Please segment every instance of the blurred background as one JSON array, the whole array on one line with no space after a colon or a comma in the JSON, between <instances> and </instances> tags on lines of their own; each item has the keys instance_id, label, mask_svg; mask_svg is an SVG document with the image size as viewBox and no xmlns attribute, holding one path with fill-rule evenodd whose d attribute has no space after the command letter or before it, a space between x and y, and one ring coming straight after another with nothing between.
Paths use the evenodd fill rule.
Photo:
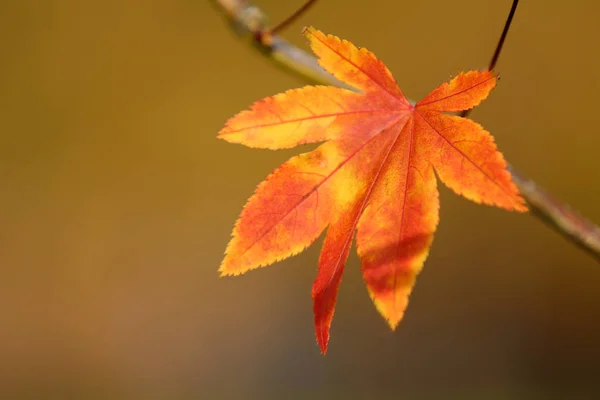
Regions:
<instances>
[{"instance_id":1,"label":"blurred background","mask_svg":"<svg viewBox=\"0 0 600 400\"><path fill-rule=\"evenodd\" d=\"M234 36L222 16L206 0L107 0L103 2L3 0L0 11L0 393L45 398L55 395L60 398L327 398L595 398L600 392L600 264L530 216L477 206L441 187L441 221L431 254L417 284L406 317L394 334L373 308L361 279L357 255L352 251L342 285L328 355L321 356L313 335L311 292L321 240L299 256L236 278L219 279L217 271L234 222L247 198L265 175L297 151L253 150L215 139L226 119L263 97L306 84L301 79L279 70ZM500 85L471 116L493 133L506 158L518 169L595 221L600 222L598 53L600 3L592 1L527 0L521 3L498 66ZM369 48L387 63L405 93L415 100L460 71L486 67L503 25L512 0L322 1L283 35L306 49L300 30L307 23ZM293 12L303 1L258 0L276 24Z\"/></svg>"}]
</instances>

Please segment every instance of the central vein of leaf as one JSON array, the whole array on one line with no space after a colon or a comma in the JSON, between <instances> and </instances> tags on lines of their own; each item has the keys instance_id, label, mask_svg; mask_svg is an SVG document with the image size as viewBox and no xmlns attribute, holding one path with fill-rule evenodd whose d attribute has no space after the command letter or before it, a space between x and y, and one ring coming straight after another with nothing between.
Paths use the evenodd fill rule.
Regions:
<instances>
[{"instance_id":1,"label":"central vein of leaf","mask_svg":"<svg viewBox=\"0 0 600 400\"><path fill-rule=\"evenodd\" d=\"M402 243L403 238L404 234L404 220L406 213L405 211L409 182L408 183L411 162L413 146L414 130L414 113L409 120L411 124L410 129L410 133L408 155L406 165L405 185L404 186L403 201L401 209L401 216L399 230L399 239L398 243ZM394 314L398 313L396 309L398 302L397 303L398 290L396 290L397 280L398 274L394 272L393 277L394 300L393 304L394 310ZM400 246L396 246L396 259L399 259Z\"/></svg>"},{"instance_id":2,"label":"central vein of leaf","mask_svg":"<svg viewBox=\"0 0 600 400\"><path fill-rule=\"evenodd\" d=\"M401 126L397 120L389 129L397 129L397 133L394 139L390 144L377 169L373 177L365 194L359 209L354 216L353 224L349 234L340 253L327 287L332 288L331 284L336 271L340 266L343 256L345 253L352 240L356 226L368 202L373 191L381 176L381 173L387 162L391 153L399 139L405 125ZM405 124L413 119L411 115L404 123ZM411 132L411 146L412 144L412 130ZM383 133L386 130L382 130Z\"/></svg>"},{"instance_id":3,"label":"central vein of leaf","mask_svg":"<svg viewBox=\"0 0 600 400\"><path fill-rule=\"evenodd\" d=\"M275 122L249 126L226 132L226 134L238 133L250 129L255 129L266 128L280 125L306 121L324 118L336 117L350 115L367 114L386 113L390 113L398 111L407 111L401 108L396 110L386 109L365 110L361 110L344 112L314 115Z\"/></svg>"},{"instance_id":4,"label":"central vein of leaf","mask_svg":"<svg viewBox=\"0 0 600 400\"><path fill-rule=\"evenodd\" d=\"M429 105L454 97L472 90L478 86L480 86L496 78L495 76L491 76L490 78L483 80L465 88L459 91L450 93L446 96L427 102L419 102L418 106L423 107L421 106Z\"/></svg>"}]
</instances>

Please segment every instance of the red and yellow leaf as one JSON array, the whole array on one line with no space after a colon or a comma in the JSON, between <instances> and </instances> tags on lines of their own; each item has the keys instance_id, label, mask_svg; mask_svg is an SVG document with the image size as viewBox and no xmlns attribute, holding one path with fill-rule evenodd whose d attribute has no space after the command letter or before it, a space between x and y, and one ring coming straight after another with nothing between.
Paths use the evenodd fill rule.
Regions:
<instances>
[{"instance_id":1,"label":"red and yellow leaf","mask_svg":"<svg viewBox=\"0 0 600 400\"><path fill-rule=\"evenodd\" d=\"M315 332L322 352L326 352L339 285L355 232L362 273L370 295L377 309L393 330L402 319L415 281L427 257L439 219L439 205L436 177L457 193L475 202L498 206L508 210L526 211L525 204L506 169L506 164L491 135L474 121L444 113L471 109L485 99L496 84L496 77L491 71L470 71L442 84L413 107L403 95L387 67L366 49L358 49L353 44L309 27L304 33L323 67L339 79L358 89L359 93L333 87L305 87L264 99L229 120L219 134L219 138L251 147L275 149L287 148L306 143L325 142L314 150L291 158L260 184L244 208L235 226L220 269L221 275L236 275L270 264L303 251L327 228L313 291Z\"/></svg>"}]
</instances>

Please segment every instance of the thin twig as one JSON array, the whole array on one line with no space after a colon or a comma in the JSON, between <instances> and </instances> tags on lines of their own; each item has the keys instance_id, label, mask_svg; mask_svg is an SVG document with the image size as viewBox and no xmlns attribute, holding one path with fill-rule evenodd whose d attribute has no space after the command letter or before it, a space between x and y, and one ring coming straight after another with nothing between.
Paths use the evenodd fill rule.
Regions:
<instances>
[{"instance_id":1,"label":"thin twig","mask_svg":"<svg viewBox=\"0 0 600 400\"><path fill-rule=\"evenodd\" d=\"M346 84L339 81L323 69L312 55L294 46L268 29L266 14L259 8L245 0L211 0L223 12L234 26L239 36L252 38L252 42L271 60L302 77L310 81L349 88ZM600 262L600 228L584 217L537 185L534 181L525 177L509 165L509 170L514 181L531 210L532 214L569 240L586 251ZM517 5L514 1L509 18L511 20ZM503 32L502 43L507 35ZM507 25L511 24L508 19Z\"/></svg>"},{"instance_id":2,"label":"thin twig","mask_svg":"<svg viewBox=\"0 0 600 400\"><path fill-rule=\"evenodd\" d=\"M277 33L284 29L292 23L299 17L306 12L309 8L315 4L317 0L309 0L300 8L290 16L276 26L270 29L270 33L273 34Z\"/></svg>"}]
</instances>

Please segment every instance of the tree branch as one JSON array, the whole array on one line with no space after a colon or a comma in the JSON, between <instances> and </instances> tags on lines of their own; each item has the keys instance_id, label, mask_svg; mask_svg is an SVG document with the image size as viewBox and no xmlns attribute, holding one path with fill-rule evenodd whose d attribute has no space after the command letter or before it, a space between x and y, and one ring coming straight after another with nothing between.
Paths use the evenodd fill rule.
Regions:
<instances>
[{"instance_id":1,"label":"tree branch","mask_svg":"<svg viewBox=\"0 0 600 400\"><path fill-rule=\"evenodd\" d=\"M338 80L321 68L315 57L296 47L271 31L268 27L266 14L258 7L245 0L212 0L213 4L227 17L237 35L246 39L277 65L312 82L337 86L354 90ZM600 261L600 228L540 187L532 180L525 177L509 165L508 169L533 215L572 242L587 252L598 261Z\"/></svg>"}]
</instances>

